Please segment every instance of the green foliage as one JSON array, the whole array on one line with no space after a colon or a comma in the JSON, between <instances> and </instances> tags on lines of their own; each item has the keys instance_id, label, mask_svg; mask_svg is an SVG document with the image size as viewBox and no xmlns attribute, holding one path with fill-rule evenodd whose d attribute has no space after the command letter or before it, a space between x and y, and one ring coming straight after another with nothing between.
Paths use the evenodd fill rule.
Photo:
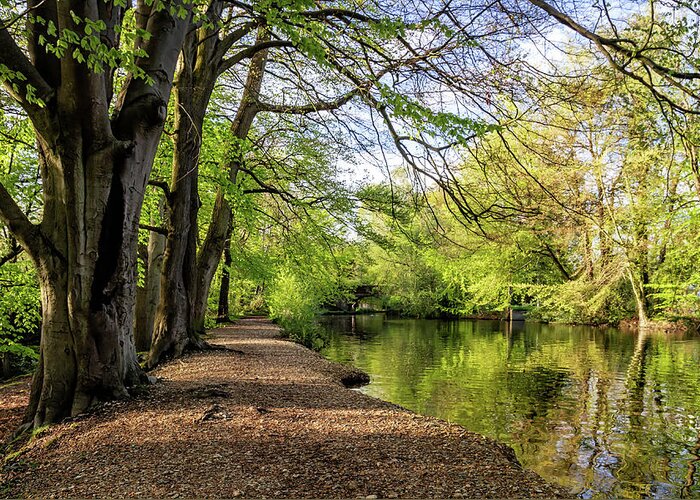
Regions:
<instances>
[{"instance_id":1,"label":"green foliage","mask_svg":"<svg viewBox=\"0 0 700 500\"><path fill-rule=\"evenodd\" d=\"M18 372L29 371L38 357L34 346L38 344L41 315L40 296L36 272L32 263L22 251L17 241L11 237L6 227L0 224L0 300L0 353L9 354L13 369ZM41 212L40 188L37 184L36 152L33 145L33 134L30 124L15 113L12 106L3 102L3 106L0 110L0 180L30 220L36 221Z\"/></svg>"},{"instance_id":2,"label":"green foliage","mask_svg":"<svg viewBox=\"0 0 700 500\"><path fill-rule=\"evenodd\" d=\"M38 38L39 44L44 47L47 53L55 55L57 58L70 57L81 63L85 63L92 72L100 73L108 69L123 68L137 78L142 78L150 82L152 78L140 67L135 63L137 58L147 57L146 51L133 43L136 38L147 40L152 36L148 32L135 26L133 13L129 10L125 15L123 23L114 27L115 31L121 36L124 43L119 48L110 46L102 41L101 34L107 31L107 26L104 21L78 16L75 12L70 11L74 29L64 27L60 31L52 20L47 20L39 16L29 16L29 23L45 27L46 35L40 34Z\"/></svg>"},{"instance_id":3,"label":"green foliage","mask_svg":"<svg viewBox=\"0 0 700 500\"><path fill-rule=\"evenodd\" d=\"M299 277L288 271L282 270L272 283L266 298L270 313L270 317L281 325L287 335L293 340L313 349L319 349L324 346L321 331L315 321L320 311L320 304L323 298L319 293L310 283L302 281Z\"/></svg>"},{"instance_id":4,"label":"green foliage","mask_svg":"<svg viewBox=\"0 0 700 500\"><path fill-rule=\"evenodd\" d=\"M700 317L700 271L696 264L700 258L700 210L694 208L687 213L683 219L672 227L672 243L666 247L664 253L659 256L660 265L647 287L650 298L655 302L656 309L661 317L665 319Z\"/></svg>"},{"instance_id":5,"label":"green foliage","mask_svg":"<svg viewBox=\"0 0 700 500\"><path fill-rule=\"evenodd\" d=\"M14 263L7 263L0 268L0 353L8 353L16 360L18 364L27 369L38 357L36 350L29 345L37 344L41 318L41 308L35 272L30 262L24 260Z\"/></svg>"},{"instance_id":6,"label":"green foliage","mask_svg":"<svg viewBox=\"0 0 700 500\"><path fill-rule=\"evenodd\" d=\"M4 64L0 64L0 85L5 84L10 86L15 94L21 94L23 93L20 87L28 80L25 75L18 71L14 71L10 69ZM31 83L23 86L26 99L30 103L36 104L42 107L45 105L41 99L36 96L36 89Z\"/></svg>"},{"instance_id":7,"label":"green foliage","mask_svg":"<svg viewBox=\"0 0 700 500\"><path fill-rule=\"evenodd\" d=\"M536 301L536 307L527 314L530 319L578 324L616 324L623 319L630 317L634 310L634 301L629 283L623 276L609 283L603 283L581 279L562 283L558 285L542 287L531 291Z\"/></svg>"},{"instance_id":8,"label":"green foliage","mask_svg":"<svg viewBox=\"0 0 700 500\"><path fill-rule=\"evenodd\" d=\"M234 213L231 299L236 313L269 311L294 338L311 346L317 343L313 318L329 303L361 284L379 285L384 307L412 316L499 314L514 304L529 308L530 317L550 321L598 323L618 321L645 307L654 318L700 315L700 276L694 264L700 259L700 214L695 207L700 194L697 153L700 128L693 117L667 117L645 87L600 67L596 58L574 48L560 69L587 70L595 79L576 76L562 80L517 72L521 54L522 16L486 7L472 24L471 7L455 9L397 4L391 8L371 1L350 0L326 6L312 0L266 0L228 6L219 20L208 19L206 2L170 3L146 0L157 11L168 8L173 16L185 19L193 9L195 25L220 29L213 36L227 37L249 19L258 20L281 47L269 48L268 75L258 98L263 105L305 108L300 116L260 113L250 134L244 139L231 138L230 123L242 93L243 71L237 66L219 80L205 121L199 158L200 238L204 235L217 191L223 193ZM94 73L115 70L117 84L129 75L150 81L151 77L137 63L148 58L143 45L155 35L137 26L133 8L118 26L119 48L104 43L109 24L70 12L59 26L28 11L28 29L40 29L39 45L58 58L72 58ZM32 128L6 97L0 96L1 182L33 223L41 217L41 201ZM0 270L4 297L0 301L1 349L31 358L26 346L38 323L38 291L26 257L11 258ZM653 22L645 15L631 15L622 34L646 47L646 54L669 68L696 68L698 41L696 26L685 16L659 12ZM339 180L341 163L356 164L388 154L405 158L415 168L403 176L393 170L391 183L349 187ZM150 185L140 222L153 226L163 225L163 192ZM39 102L25 75L0 63L0 80L14 94L24 89L30 102ZM166 137L160 142L152 180L170 180L174 144ZM354 96L348 113L304 112L347 95ZM0 257L17 244L3 226ZM633 72L640 70L639 53L631 53L623 65ZM232 51L251 46L254 30L233 43ZM684 89L671 85L663 91L675 99ZM171 101L166 133L173 134ZM234 177L225 166L241 165ZM18 6L1 3L13 15ZM635 304L633 287L642 291Z\"/></svg>"},{"instance_id":9,"label":"green foliage","mask_svg":"<svg viewBox=\"0 0 700 500\"><path fill-rule=\"evenodd\" d=\"M487 123L483 121L449 112L436 111L427 106L423 105L396 91L386 85L380 85L380 93L383 105L388 106L395 115L409 121L418 133L426 132L435 137L447 137L465 145L474 135L482 136L489 132L493 132L501 129L500 125Z\"/></svg>"}]
</instances>

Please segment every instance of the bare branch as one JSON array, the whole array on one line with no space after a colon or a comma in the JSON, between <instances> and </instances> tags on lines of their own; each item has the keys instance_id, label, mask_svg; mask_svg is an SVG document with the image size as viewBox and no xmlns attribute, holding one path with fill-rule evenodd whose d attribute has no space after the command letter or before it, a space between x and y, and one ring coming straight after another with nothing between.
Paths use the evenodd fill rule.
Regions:
<instances>
[{"instance_id":1,"label":"bare branch","mask_svg":"<svg viewBox=\"0 0 700 500\"><path fill-rule=\"evenodd\" d=\"M37 127L41 130L47 125L47 111L39 102L48 103L53 99L55 91L42 77L19 47L7 29L0 29L0 64L4 65L11 71L21 74L21 77L5 82L5 86L10 94L20 103Z\"/></svg>"},{"instance_id":2,"label":"bare branch","mask_svg":"<svg viewBox=\"0 0 700 500\"><path fill-rule=\"evenodd\" d=\"M228 34L221 40L213 59L215 61L222 61L232 46L255 28L259 24L255 22L249 22Z\"/></svg>"},{"instance_id":3,"label":"bare branch","mask_svg":"<svg viewBox=\"0 0 700 500\"><path fill-rule=\"evenodd\" d=\"M12 260L18 256L22 253L23 249L22 247L17 247L12 249L9 253L1 257L0 258L0 267L1 267L8 262Z\"/></svg>"},{"instance_id":4,"label":"bare branch","mask_svg":"<svg viewBox=\"0 0 700 500\"><path fill-rule=\"evenodd\" d=\"M308 18L321 19L325 19L330 17L334 17L343 20L351 19L367 23L372 22L378 22L379 20L352 10L337 8L322 8L314 11L305 11L298 13L301 15Z\"/></svg>"},{"instance_id":5,"label":"bare branch","mask_svg":"<svg viewBox=\"0 0 700 500\"><path fill-rule=\"evenodd\" d=\"M293 43L286 40L268 40L254 45L242 50L231 56L227 59L222 61L219 67L219 74L221 74L237 64L248 58L252 57L259 52L267 49L279 47L292 47Z\"/></svg>"},{"instance_id":6,"label":"bare branch","mask_svg":"<svg viewBox=\"0 0 700 500\"><path fill-rule=\"evenodd\" d=\"M528 0L534 5L540 8L557 21L595 44L611 65L618 71L642 84L654 94L658 100L667 104L677 110L685 113L700 114L700 111L681 105L676 102L657 88L650 77L646 79L628 68L628 63L621 64L613 58L611 52L621 55L628 59L637 61L648 71L656 74L664 79L668 83L694 99L700 99L700 95L677 80L700 80L700 72L690 72L678 71L660 64L645 55L634 40L604 37L588 29L551 5L542 0Z\"/></svg>"},{"instance_id":7,"label":"bare branch","mask_svg":"<svg viewBox=\"0 0 700 500\"><path fill-rule=\"evenodd\" d=\"M360 94L367 89L357 88L331 101L319 101L303 105L296 106L284 105L274 105L274 104L258 102L256 106L259 112L268 112L284 114L307 114L322 111L336 110L350 101L354 97Z\"/></svg>"},{"instance_id":8,"label":"bare branch","mask_svg":"<svg viewBox=\"0 0 700 500\"><path fill-rule=\"evenodd\" d=\"M145 230L157 233L163 235L168 236L168 231L164 228L161 227L144 224L139 224L139 228L143 230Z\"/></svg>"},{"instance_id":9,"label":"bare branch","mask_svg":"<svg viewBox=\"0 0 700 500\"><path fill-rule=\"evenodd\" d=\"M0 184L0 220L5 223L11 232L17 239L22 246L33 256L38 256L41 248L40 240L41 236L38 226L32 224L26 215L17 204L1 182Z\"/></svg>"}]
</instances>

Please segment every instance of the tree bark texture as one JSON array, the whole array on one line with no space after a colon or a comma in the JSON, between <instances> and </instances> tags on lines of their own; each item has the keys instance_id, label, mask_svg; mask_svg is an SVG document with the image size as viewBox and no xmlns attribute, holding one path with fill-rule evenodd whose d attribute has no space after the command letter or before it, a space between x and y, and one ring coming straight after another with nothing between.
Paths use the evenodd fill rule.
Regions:
<instances>
[{"instance_id":1,"label":"tree bark texture","mask_svg":"<svg viewBox=\"0 0 700 500\"><path fill-rule=\"evenodd\" d=\"M210 285L219 262L231 216L231 210L221 188L217 192L213 217L205 241L197 254L198 228L197 218L199 206L198 187L198 166L204 118L215 83L225 63L222 48L223 42L203 28L189 36L182 56L176 84L176 128L171 189L168 206L168 234L163 267L161 300L157 311L153 340L147 366L154 366L169 357L179 357L187 348L198 348L204 346L199 336L204 333L204 322ZM264 49L252 56L247 83L239 110L232 126L234 138L242 139L246 137L252 124L267 56ZM235 184L238 163L229 167L229 180ZM263 28L256 44L270 39Z\"/></svg>"},{"instance_id":2,"label":"tree bark texture","mask_svg":"<svg viewBox=\"0 0 700 500\"><path fill-rule=\"evenodd\" d=\"M161 291L161 276L166 240L165 235L150 230L146 260L147 258L144 286L141 292L141 296L137 298L137 316L134 336L136 349L140 351L149 351L151 346L153 329L154 329L156 311L160 301Z\"/></svg>"},{"instance_id":3,"label":"tree bark texture","mask_svg":"<svg viewBox=\"0 0 700 500\"><path fill-rule=\"evenodd\" d=\"M633 291L638 318L639 328L646 328L649 322L648 311L648 303L646 293L644 289L644 284L643 279L638 273L631 269L628 269L628 276Z\"/></svg>"},{"instance_id":4,"label":"tree bark texture","mask_svg":"<svg viewBox=\"0 0 700 500\"><path fill-rule=\"evenodd\" d=\"M170 190L167 206L167 234L161 279L161 296L156 312L151 348L149 353L148 366L155 366L167 357L178 357L189 348L197 348L203 345L198 334L192 329L193 303L192 291L195 282L198 229L197 217L200 204L198 192L199 156L201 145L204 118L219 71L216 63L212 64L212 59L218 52L219 39L208 30L199 28L188 36L181 55L174 93L176 99L174 149Z\"/></svg>"},{"instance_id":5,"label":"tree bark texture","mask_svg":"<svg viewBox=\"0 0 700 500\"><path fill-rule=\"evenodd\" d=\"M96 400L128 396L126 387L144 379L137 362L133 340L138 222L146 185L165 117L175 65L190 20L171 15L168 1L164 8L150 13L145 27L153 36L142 45L149 56L135 62L152 80L128 76L115 106L115 118L108 117L112 92L111 72L96 72L71 57L71 50L58 60L39 43L39 34L52 40L44 25L30 24L29 51L31 59L27 59L6 29L0 30L0 63L24 73L44 102L41 106L17 91L16 97L27 112L36 130L44 200L44 216L40 225L32 225L4 188L0 185L0 216L30 255L38 268L42 303L42 326L39 365L35 374L26 419L27 425L40 426L83 412ZM76 1L41 1L35 5L61 31L68 29L83 35L84 23L75 24L76 17L105 21L104 43L115 45L118 41L114 28L123 15L122 8L100 0Z\"/></svg>"}]
</instances>

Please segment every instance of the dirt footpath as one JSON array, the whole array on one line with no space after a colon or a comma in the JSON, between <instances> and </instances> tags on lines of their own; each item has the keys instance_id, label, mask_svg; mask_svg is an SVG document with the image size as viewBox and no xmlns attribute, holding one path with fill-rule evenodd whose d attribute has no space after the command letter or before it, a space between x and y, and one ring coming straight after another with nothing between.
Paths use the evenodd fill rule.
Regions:
<instances>
[{"instance_id":1,"label":"dirt footpath","mask_svg":"<svg viewBox=\"0 0 700 500\"><path fill-rule=\"evenodd\" d=\"M540 497L566 496L566 492L519 466L510 448L440 420L418 415L344 387L340 380L356 378L358 372L331 362L300 346L279 338L278 328L266 320L250 319L212 332L210 341L233 350L196 353L152 371L159 382L131 400L102 405L92 413L43 431L17 454L6 458L0 477L0 497L303 497L307 498ZM0 389L0 433L19 423L28 385L24 381Z\"/></svg>"}]
</instances>

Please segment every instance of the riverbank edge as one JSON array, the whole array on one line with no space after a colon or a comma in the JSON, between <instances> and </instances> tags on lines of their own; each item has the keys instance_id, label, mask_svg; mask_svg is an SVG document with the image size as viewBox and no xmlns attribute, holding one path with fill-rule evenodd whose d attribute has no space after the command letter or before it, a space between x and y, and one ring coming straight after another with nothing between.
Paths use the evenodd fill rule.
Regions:
<instances>
[{"instance_id":1,"label":"riverbank edge","mask_svg":"<svg viewBox=\"0 0 700 500\"><path fill-rule=\"evenodd\" d=\"M546 325L585 326L599 328L617 328L623 331L676 334L700 334L700 318L656 319L648 320L645 326L640 328L638 319L630 318L621 320L616 323L595 323L581 322L547 321L526 317L522 319L512 320L503 315L507 313L490 313L467 315L439 315L434 317L422 318L411 316L405 316L395 312L384 310L367 310L348 312L326 311L319 316L323 317L346 316L360 316L378 314L383 314L392 319L416 319L449 320L457 321L462 320L474 321L478 320L495 321L503 323L534 323Z\"/></svg>"},{"instance_id":2,"label":"riverbank edge","mask_svg":"<svg viewBox=\"0 0 700 500\"><path fill-rule=\"evenodd\" d=\"M487 495L471 491L449 495L458 498L470 496L512 497L502 491L517 491L516 497L563 497L570 496L562 487L549 483L531 471L523 469L511 447L468 431L462 427L442 420L417 414L400 406L350 390L346 387L368 382L369 376L357 368L328 360L318 353L284 338L281 329L268 320L256 319L257 324L247 331L241 342L233 341L245 318L230 326L212 330L208 336L210 342L236 349L246 345L246 341L255 343L261 339L281 341L288 346L282 351L293 351L301 357L303 366L314 366L316 382L320 383L324 377L336 385L343 386L337 394L347 402L348 409L360 413L366 408L388 412L395 417L409 418L420 425L428 425L436 435L446 435L457 430L464 441L475 440L491 455L485 458L476 456L472 460L492 463L509 462L523 475L511 484L503 484L496 475L486 479L494 484ZM61 456L61 449L71 450L71 441L81 437L85 431L94 431L96 427L108 427L111 420L124 420L124 414L132 411L149 394L161 391L168 382L168 375L177 365L196 363L208 357L218 357L217 352L192 353L184 359L172 361L153 371L159 378L159 383L130 400L99 405L89 413L43 430L30 439L26 445L5 458L0 476L0 497L30 496L104 496L105 492L98 489L82 491L71 485L64 485L68 490L45 489L31 481L37 476L34 471L44 469L51 471L58 470L54 459ZM18 389L22 390L27 381L17 380L12 383L0 386L0 399L4 406L6 392L10 389L16 400ZM234 490L225 495L218 494L213 496L247 496L240 490ZM344 497L348 495L330 495L322 493L311 497ZM420 497L445 496L428 494L415 495L415 491L407 496ZM313 483L300 491L315 492ZM117 442L123 443L130 436L117 436ZM99 434L90 438L96 446L99 442ZM478 467L478 463L465 463L466 468ZM133 491L119 491L116 495L125 494L133 495ZM320 387L327 392L334 389L330 386ZM405 495L389 493L388 498ZM151 491L147 496L163 496ZM402 485L398 484L392 490L400 490ZM159 410L145 404L150 411ZM80 455L87 453L84 447ZM107 496L115 496L112 490ZM54 478L48 484L56 483ZM458 461L460 457L451 457ZM81 472L75 478L82 477ZM432 491L428 485L426 491Z\"/></svg>"}]
</instances>

